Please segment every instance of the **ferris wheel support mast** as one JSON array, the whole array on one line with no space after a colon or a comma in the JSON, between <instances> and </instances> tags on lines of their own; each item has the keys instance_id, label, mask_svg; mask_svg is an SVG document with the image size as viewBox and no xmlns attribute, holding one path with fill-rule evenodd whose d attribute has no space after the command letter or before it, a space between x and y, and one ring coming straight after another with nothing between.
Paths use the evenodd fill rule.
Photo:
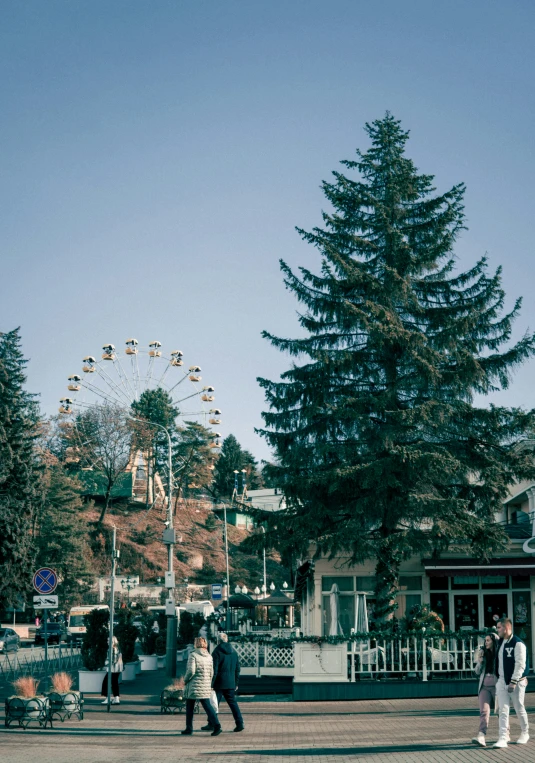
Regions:
<instances>
[{"instance_id":1,"label":"ferris wheel support mast","mask_svg":"<svg viewBox=\"0 0 535 763\"><path fill-rule=\"evenodd\" d=\"M131 416L132 420L157 427L165 432L168 443L168 494L166 528L163 534L163 543L167 545L168 559L168 567L165 576L165 586L168 590L168 595L166 601L167 626L166 647L166 672L169 677L176 678L176 671L177 621L174 596L175 580L173 565L173 548L176 542L176 537L173 522L172 492L173 488L172 449L171 437L168 429L160 424Z\"/></svg>"}]
</instances>

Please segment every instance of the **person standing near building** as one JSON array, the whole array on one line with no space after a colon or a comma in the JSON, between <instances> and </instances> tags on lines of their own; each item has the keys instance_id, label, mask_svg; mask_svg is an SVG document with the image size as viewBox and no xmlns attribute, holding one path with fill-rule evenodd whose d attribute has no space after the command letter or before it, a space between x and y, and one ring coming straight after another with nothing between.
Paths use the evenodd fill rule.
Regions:
<instances>
[{"instance_id":1,"label":"person standing near building","mask_svg":"<svg viewBox=\"0 0 535 763\"><path fill-rule=\"evenodd\" d=\"M497 678L495 673L498 637L495 633L490 633L485 638L485 642L483 647L480 651L477 662L475 666L475 671L479 678L479 683L478 692L480 712L480 720L479 731L476 737L472 738L472 742L482 747L486 746L486 736L488 728L491 710L491 706L496 704L496 686Z\"/></svg>"},{"instance_id":2,"label":"person standing near building","mask_svg":"<svg viewBox=\"0 0 535 763\"><path fill-rule=\"evenodd\" d=\"M497 682L496 687L499 710L499 737L493 748L507 748L510 705L512 701L522 731L516 743L525 745L529 739L529 730L528 719L524 704L524 699L529 668L526 645L513 633L512 621L508 618L501 618L497 624L498 635L500 639L497 650L496 668Z\"/></svg>"},{"instance_id":3,"label":"person standing near building","mask_svg":"<svg viewBox=\"0 0 535 763\"><path fill-rule=\"evenodd\" d=\"M224 696L232 713L236 725L233 732L240 732L244 730L244 725L242 716L235 696L238 686L240 671L240 664L238 655L236 651L228 642L228 637L226 633L220 633L219 638L220 642L213 653L214 674L212 682L219 704ZM209 724L201 730L210 730L211 726Z\"/></svg>"},{"instance_id":4,"label":"person standing near building","mask_svg":"<svg viewBox=\"0 0 535 763\"><path fill-rule=\"evenodd\" d=\"M113 635L112 644L112 660L111 683L111 704L120 704L119 677L123 669L123 663L118 641L116 637ZM106 697L101 704L108 704L107 694L108 696L108 672L106 672L102 682L101 696ZM106 659L106 665L109 663Z\"/></svg>"},{"instance_id":5,"label":"person standing near building","mask_svg":"<svg viewBox=\"0 0 535 763\"><path fill-rule=\"evenodd\" d=\"M212 681L214 672L212 658L207 649L207 641L201 637L196 637L194 643L194 650L189 657L186 672L184 677L185 685L184 697L186 701L186 729L181 732L182 735L191 735L193 731L193 719L195 703L198 699L208 716L209 725L212 729L212 737L220 734L222 730L216 713L210 701L212 689Z\"/></svg>"}]
</instances>

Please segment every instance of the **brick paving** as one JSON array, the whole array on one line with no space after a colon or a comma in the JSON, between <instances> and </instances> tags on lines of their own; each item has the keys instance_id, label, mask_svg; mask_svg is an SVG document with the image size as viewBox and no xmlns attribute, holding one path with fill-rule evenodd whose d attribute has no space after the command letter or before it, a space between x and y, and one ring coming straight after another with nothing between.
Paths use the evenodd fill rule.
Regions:
<instances>
[{"instance_id":1,"label":"brick paving","mask_svg":"<svg viewBox=\"0 0 535 763\"><path fill-rule=\"evenodd\" d=\"M138 680L122 686L122 702L108 713L94 695L87 697L85 721L58 722L53 730L30 729L26 731L5 729L0 716L0 762L25 763L35 760L41 763L164 763L198 763L216 754L223 763L265 763L272 760L281 763L340 763L344 761L371 763L475 763L491 760L510 763L532 763L535 759L535 739L526 746L509 745L507 751L477 748L468 742L478 729L477 698L461 698L349 702L295 703L286 697L242 697L241 702L246 728L244 733L232 734L233 720L225 704L220 715L225 733L215 738L198 730L205 721L203 714L194 716L196 731L192 737L182 737L179 732L184 728L184 715L160 715L158 693L166 680L160 674L143 674ZM535 736L535 695L529 694L527 700ZM489 740L494 741L497 735L497 718L492 716ZM516 739L519 732L518 724L513 714L511 724L512 739Z\"/></svg>"}]
</instances>

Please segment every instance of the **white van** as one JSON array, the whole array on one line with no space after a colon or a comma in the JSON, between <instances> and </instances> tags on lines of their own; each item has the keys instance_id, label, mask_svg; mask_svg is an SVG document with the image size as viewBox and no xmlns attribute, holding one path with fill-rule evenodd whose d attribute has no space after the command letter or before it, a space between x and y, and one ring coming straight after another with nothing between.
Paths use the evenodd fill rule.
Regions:
<instances>
[{"instance_id":1,"label":"white van","mask_svg":"<svg viewBox=\"0 0 535 763\"><path fill-rule=\"evenodd\" d=\"M67 630L67 638L68 642L73 643L77 641L81 641L86 631L86 627L84 621L84 617L89 614L92 610L99 609L109 610L109 605L83 605L76 607L72 607L69 614Z\"/></svg>"}]
</instances>

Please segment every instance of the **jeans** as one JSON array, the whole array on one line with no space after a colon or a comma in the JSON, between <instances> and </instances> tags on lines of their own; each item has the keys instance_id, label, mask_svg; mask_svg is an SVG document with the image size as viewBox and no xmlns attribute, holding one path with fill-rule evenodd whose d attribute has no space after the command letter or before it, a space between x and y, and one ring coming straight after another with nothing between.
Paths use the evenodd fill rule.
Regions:
<instances>
[{"instance_id":1,"label":"jeans","mask_svg":"<svg viewBox=\"0 0 535 763\"><path fill-rule=\"evenodd\" d=\"M111 672L111 695L114 697L120 697L119 690L119 672ZM103 697L107 697L108 685L108 673L106 673L104 677L102 685L101 694Z\"/></svg>"},{"instance_id":2,"label":"jeans","mask_svg":"<svg viewBox=\"0 0 535 763\"><path fill-rule=\"evenodd\" d=\"M220 727L218 717L209 699L204 698L198 700L207 714L209 723L215 729ZM189 732L193 730L193 718L196 699L186 699L186 728Z\"/></svg>"},{"instance_id":3,"label":"jeans","mask_svg":"<svg viewBox=\"0 0 535 763\"><path fill-rule=\"evenodd\" d=\"M494 701L496 694L496 677L492 675L484 675L483 684L479 693L480 720L479 733L486 735L488 728L491 709L491 705Z\"/></svg>"},{"instance_id":4,"label":"jeans","mask_svg":"<svg viewBox=\"0 0 535 763\"><path fill-rule=\"evenodd\" d=\"M243 720L235 695L235 689L216 689L218 704L220 703L222 698L224 697L231 711L237 727L243 727Z\"/></svg>"},{"instance_id":5,"label":"jeans","mask_svg":"<svg viewBox=\"0 0 535 763\"><path fill-rule=\"evenodd\" d=\"M499 735L501 739L507 736L509 722L510 704L512 703L519 721L522 733L528 733L529 726L527 714L524 705L524 699L526 687L526 680L516 685L513 692L509 693L503 679L499 677L497 685L497 691L499 707Z\"/></svg>"}]
</instances>

